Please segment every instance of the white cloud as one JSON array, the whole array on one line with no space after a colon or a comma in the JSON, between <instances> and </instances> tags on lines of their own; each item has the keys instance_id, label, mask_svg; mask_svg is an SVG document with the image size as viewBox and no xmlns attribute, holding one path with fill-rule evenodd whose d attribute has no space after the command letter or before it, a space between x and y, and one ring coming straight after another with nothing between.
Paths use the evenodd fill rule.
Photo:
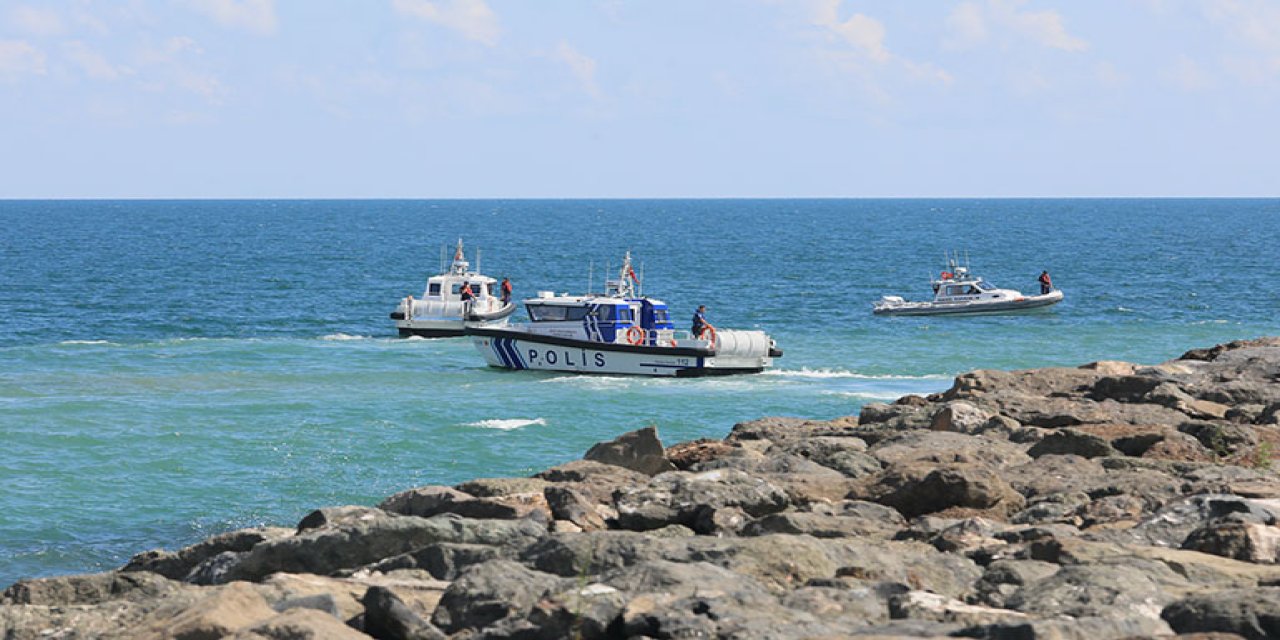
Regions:
<instances>
[{"instance_id":1,"label":"white cloud","mask_svg":"<svg viewBox=\"0 0 1280 640\"><path fill-rule=\"evenodd\" d=\"M274 34L278 25L274 7L274 0L186 0L186 4L191 8L210 17L224 26L262 35Z\"/></svg>"},{"instance_id":2,"label":"white cloud","mask_svg":"<svg viewBox=\"0 0 1280 640\"><path fill-rule=\"evenodd\" d=\"M62 20L58 13L54 10L39 8L24 5L20 5L13 8L10 12L10 21L18 29L32 35L41 36L52 36L61 35L65 30Z\"/></svg>"},{"instance_id":3,"label":"white cloud","mask_svg":"<svg viewBox=\"0 0 1280 640\"><path fill-rule=\"evenodd\" d=\"M46 72L46 58L45 54L28 43L20 40L0 40L0 78L17 76L29 74L42 75Z\"/></svg>"},{"instance_id":4,"label":"white cloud","mask_svg":"<svg viewBox=\"0 0 1280 640\"><path fill-rule=\"evenodd\" d=\"M1026 0L987 0L984 4L965 2L957 6L948 17L947 24L951 34L945 43L952 48L968 48L986 42L994 31L1009 33L1036 43L1044 47L1079 53L1089 48L1088 42L1067 32L1063 17L1055 10L1032 11L1023 9Z\"/></svg>"},{"instance_id":5,"label":"white cloud","mask_svg":"<svg viewBox=\"0 0 1280 640\"><path fill-rule=\"evenodd\" d=\"M595 60L579 52L568 43L562 40L557 47L555 57L565 63L586 92L596 99L601 99L602 95L595 78L597 64Z\"/></svg>"},{"instance_id":6,"label":"white cloud","mask_svg":"<svg viewBox=\"0 0 1280 640\"><path fill-rule=\"evenodd\" d=\"M820 7L814 20L815 24L828 29L859 50L870 59L878 63L888 62L892 57L884 45L885 29L882 23L875 19L857 12L843 22L839 21L838 10L842 0L830 0Z\"/></svg>"},{"instance_id":7,"label":"white cloud","mask_svg":"<svg viewBox=\"0 0 1280 640\"><path fill-rule=\"evenodd\" d=\"M118 68L107 61L104 56L81 41L70 41L63 44L64 55L90 78L101 80L114 80L118 78L124 73L128 73L128 69Z\"/></svg>"},{"instance_id":8,"label":"white cloud","mask_svg":"<svg viewBox=\"0 0 1280 640\"><path fill-rule=\"evenodd\" d=\"M981 7L975 2L961 2L951 13L945 21L953 36L945 44L957 48L966 48L985 41L988 36L987 28L983 16Z\"/></svg>"},{"instance_id":9,"label":"white cloud","mask_svg":"<svg viewBox=\"0 0 1280 640\"><path fill-rule=\"evenodd\" d=\"M868 87L872 94L884 98L888 96L871 77L877 68L895 68L914 78L949 84L954 80L947 72L930 63L913 61L893 54L885 45L887 30L879 20L861 13L855 13L845 20L840 20L839 13L843 0L820 0L811 5L811 22L841 44L853 49L824 52L821 57L836 66L861 76L868 81Z\"/></svg>"},{"instance_id":10,"label":"white cloud","mask_svg":"<svg viewBox=\"0 0 1280 640\"><path fill-rule=\"evenodd\" d=\"M1171 67L1164 72L1163 77L1179 89L1189 92L1196 92L1208 89L1212 84L1209 76L1197 62L1185 55L1179 55Z\"/></svg>"},{"instance_id":11,"label":"white cloud","mask_svg":"<svg viewBox=\"0 0 1280 640\"><path fill-rule=\"evenodd\" d=\"M501 34L497 16L484 0L443 0L439 1L419 0L391 0L392 7L398 13L427 21L454 31L469 39L490 46L495 46Z\"/></svg>"},{"instance_id":12,"label":"white cloud","mask_svg":"<svg viewBox=\"0 0 1280 640\"><path fill-rule=\"evenodd\" d=\"M1265 51L1280 53L1280 5L1270 1L1250 0L1205 0L1205 12L1210 18L1226 26L1237 39L1257 49Z\"/></svg>"}]
</instances>

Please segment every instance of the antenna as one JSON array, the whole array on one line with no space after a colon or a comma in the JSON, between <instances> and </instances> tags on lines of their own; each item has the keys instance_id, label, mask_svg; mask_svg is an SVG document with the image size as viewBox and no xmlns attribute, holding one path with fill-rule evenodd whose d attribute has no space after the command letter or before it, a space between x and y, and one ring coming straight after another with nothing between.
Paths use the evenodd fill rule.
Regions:
<instances>
[{"instance_id":1,"label":"antenna","mask_svg":"<svg viewBox=\"0 0 1280 640\"><path fill-rule=\"evenodd\" d=\"M641 264L640 276L638 286L639 290L638 297L643 297L643 290L645 279L645 264L643 261Z\"/></svg>"},{"instance_id":2,"label":"antenna","mask_svg":"<svg viewBox=\"0 0 1280 640\"><path fill-rule=\"evenodd\" d=\"M592 293L593 273L593 260L589 260L588 278L588 282L586 290L586 294L589 295Z\"/></svg>"},{"instance_id":3,"label":"antenna","mask_svg":"<svg viewBox=\"0 0 1280 640\"><path fill-rule=\"evenodd\" d=\"M442 243L441 245L439 261L439 272L441 273L445 272L445 264L447 248L446 247L446 243Z\"/></svg>"},{"instance_id":4,"label":"antenna","mask_svg":"<svg viewBox=\"0 0 1280 640\"><path fill-rule=\"evenodd\" d=\"M482 273L481 264L481 250L477 247L475 255L476 257L476 264L475 273Z\"/></svg>"}]
</instances>

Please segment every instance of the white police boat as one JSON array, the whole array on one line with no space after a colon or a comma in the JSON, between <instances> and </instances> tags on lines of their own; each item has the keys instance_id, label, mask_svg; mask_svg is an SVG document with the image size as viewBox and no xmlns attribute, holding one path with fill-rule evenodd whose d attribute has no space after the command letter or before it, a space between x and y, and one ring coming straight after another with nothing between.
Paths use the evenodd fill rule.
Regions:
<instances>
[{"instance_id":1,"label":"white police boat","mask_svg":"<svg viewBox=\"0 0 1280 640\"><path fill-rule=\"evenodd\" d=\"M567 295L540 291L537 297L523 300L531 322L503 327L468 326L466 332L491 367L518 370L526 369L580 373L688 377L759 372L772 365L773 358L783 355L765 331L717 329L709 327L698 336L674 329L665 302L636 294L635 285L639 283L627 252L618 280L607 280L605 294Z\"/></svg>"},{"instance_id":2,"label":"white police boat","mask_svg":"<svg viewBox=\"0 0 1280 640\"><path fill-rule=\"evenodd\" d=\"M503 303L495 293L496 280L472 270L464 257L462 240L459 238L449 271L429 277L423 296L416 300L411 294L402 299L390 316L394 321L400 336L444 337L463 336L466 327L490 327L505 326L517 307L513 302ZM472 299L464 302L462 292L467 285L472 290Z\"/></svg>"},{"instance_id":3,"label":"white police boat","mask_svg":"<svg viewBox=\"0 0 1280 640\"><path fill-rule=\"evenodd\" d=\"M972 274L967 265L961 267L956 259L948 257L947 266L936 279L930 281L935 295L933 301L908 301L899 296L884 296L873 304L873 313L877 315L901 316L987 314L1017 312L1044 308L1061 302L1064 296L1063 291L1053 288L1039 295L1025 295L1015 290L998 288L981 278Z\"/></svg>"}]
</instances>

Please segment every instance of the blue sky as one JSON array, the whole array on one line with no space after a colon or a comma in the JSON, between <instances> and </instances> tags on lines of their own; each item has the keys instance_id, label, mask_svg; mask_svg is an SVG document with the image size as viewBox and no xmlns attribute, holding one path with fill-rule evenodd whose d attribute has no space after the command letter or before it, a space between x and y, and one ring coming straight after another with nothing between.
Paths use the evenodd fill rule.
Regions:
<instances>
[{"instance_id":1,"label":"blue sky","mask_svg":"<svg viewBox=\"0 0 1280 640\"><path fill-rule=\"evenodd\" d=\"M1280 0L580 0L50 0L0 2L0 198L169 197L463 197L1280 196Z\"/></svg>"}]
</instances>

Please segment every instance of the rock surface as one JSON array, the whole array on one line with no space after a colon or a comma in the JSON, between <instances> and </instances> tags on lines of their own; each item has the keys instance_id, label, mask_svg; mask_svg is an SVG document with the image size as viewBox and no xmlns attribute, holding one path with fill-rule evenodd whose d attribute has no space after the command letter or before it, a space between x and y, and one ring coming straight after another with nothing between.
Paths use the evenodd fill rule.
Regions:
<instances>
[{"instance_id":1,"label":"rock surface","mask_svg":"<svg viewBox=\"0 0 1280 640\"><path fill-rule=\"evenodd\" d=\"M1280 451L1280 337L1189 350L1181 359L1152 366L1108 360L1072 368L966 372L945 393L866 405L859 414L828 421L769 417L735 425L726 438L663 446L652 426L592 447L584 457L524 478L481 478L453 486L413 487L371 506L317 508L294 527L231 531L179 550L142 552L117 571L19 581L0 594L0 638L77 638L731 638L935 637L1116 639L1133 637L1280 638L1280 478L1271 457Z\"/></svg>"}]
</instances>

